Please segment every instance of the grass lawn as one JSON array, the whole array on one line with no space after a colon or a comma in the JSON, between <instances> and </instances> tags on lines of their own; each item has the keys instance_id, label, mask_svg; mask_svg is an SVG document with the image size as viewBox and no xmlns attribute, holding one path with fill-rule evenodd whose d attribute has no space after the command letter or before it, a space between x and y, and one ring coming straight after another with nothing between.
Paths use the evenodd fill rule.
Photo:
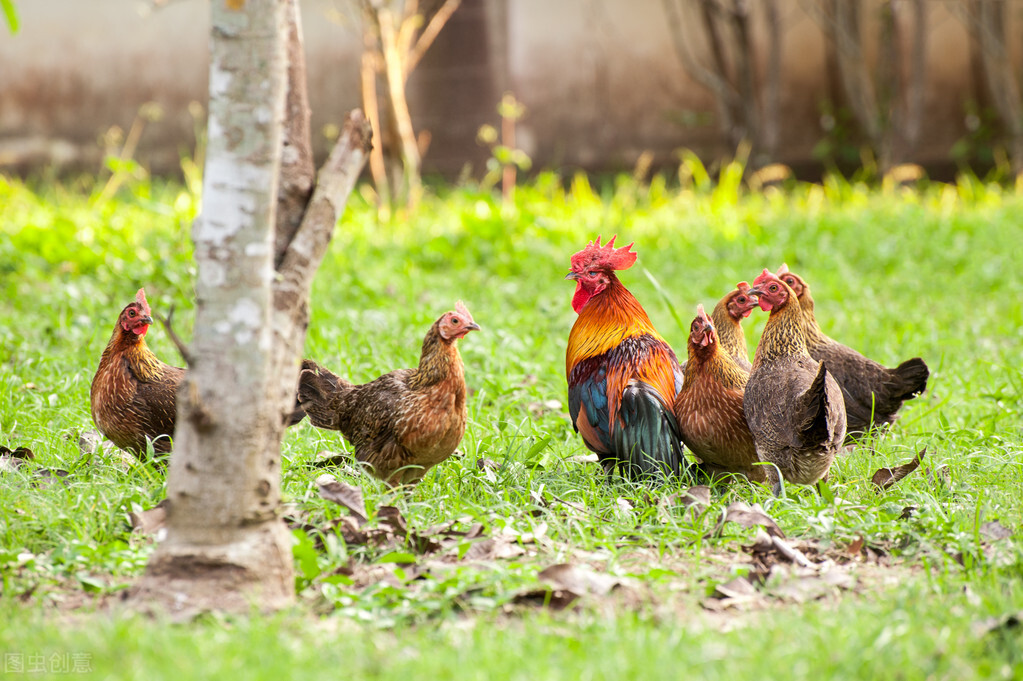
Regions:
<instances>
[{"instance_id":1,"label":"grass lawn","mask_svg":"<svg viewBox=\"0 0 1023 681\"><path fill-rule=\"evenodd\" d=\"M382 225L365 199L354 195L315 284L306 355L359 383L415 362L427 327L463 299L483 329L460 343L469 387L469 425L458 456L434 468L412 494L403 497L348 466L321 468L317 459L347 449L339 435L301 424L285 434L284 509L294 525L298 604L276 616L208 617L183 625L145 618L119 609L119 596L143 570L155 540L131 530L128 514L153 507L165 494L164 474L106 447L83 452L78 436L91 428L88 386L120 310L143 285L154 311L175 307L177 332L188 339L193 308L190 224L199 206L181 186L137 183L108 201L89 182L32 187L0 177L0 446L31 448L35 460L0 474L0 650L5 678L63 676L76 671L99 678L473 678L926 679L1023 678L1023 421L1019 414L1023 376L1022 197L971 178L915 192L877 190L839 180L750 196L730 181L681 189L623 178L592 187L586 180L541 175L508 206L473 189L440 189L415 213ZM603 479L567 419L563 352L571 324L573 283L563 280L570 256L598 234L635 242L639 263L619 275L681 357L697 302L710 308L734 283L785 262L812 285L823 330L888 366L921 355L932 369L927 393L906 405L895 429L883 440L839 458L821 489L790 487L782 499L746 482L714 488L708 505L685 506L686 483L660 488ZM370 519L367 542L333 530L347 510L321 498L314 480L324 472L362 488ZM759 505L778 524L798 558L758 545L758 528L722 520L737 501ZM869 483L878 468L904 463L926 447L922 467L883 493ZM164 361L181 363L163 328L153 327L147 340ZM758 338L767 314L755 311L745 326L751 344ZM396 529L387 506L397 507L409 531ZM61 481L43 470L69 472Z\"/></svg>"}]
</instances>

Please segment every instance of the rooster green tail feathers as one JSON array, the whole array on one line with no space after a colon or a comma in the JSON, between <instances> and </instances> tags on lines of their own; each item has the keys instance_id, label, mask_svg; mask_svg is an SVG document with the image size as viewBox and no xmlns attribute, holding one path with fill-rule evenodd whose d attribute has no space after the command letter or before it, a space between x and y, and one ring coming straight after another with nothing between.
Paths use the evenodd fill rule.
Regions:
<instances>
[{"instance_id":1,"label":"rooster green tail feathers","mask_svg":"<svg viewBox=\"0 0 1023 681\"><path fill-rule=\"evenodd\" d=\"M625 388L622 395L619 413L622 422L613 432L613 447L618 456L617 463L627 477L637 479L678 475L686 471L687 465L682 452L680 429L672 412L663 405L654 389L643 382L634 381Z\"/></svg>"}]
</instances>

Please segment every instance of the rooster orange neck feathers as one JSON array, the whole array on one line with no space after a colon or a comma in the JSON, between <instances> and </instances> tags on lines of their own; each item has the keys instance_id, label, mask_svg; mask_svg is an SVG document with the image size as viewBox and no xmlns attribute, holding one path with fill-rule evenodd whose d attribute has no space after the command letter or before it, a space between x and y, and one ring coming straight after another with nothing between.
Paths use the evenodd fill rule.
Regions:
<instances>
[{"instance_id":1,"label":"rooster orange neck feathers","mask_svg":"<svg viewBox=\"0 0 1023 681\"><path fill-rule=\"evenodd\" d=\"M566 356L568 370L581 360L600 355L616 347L625 339L648 334L658 340L664 340L654 328L647 314L638 301L612 273L609 284L598 294L592 297L579 311L579 315L570 333Z\"/></svg>"}]
</instances>

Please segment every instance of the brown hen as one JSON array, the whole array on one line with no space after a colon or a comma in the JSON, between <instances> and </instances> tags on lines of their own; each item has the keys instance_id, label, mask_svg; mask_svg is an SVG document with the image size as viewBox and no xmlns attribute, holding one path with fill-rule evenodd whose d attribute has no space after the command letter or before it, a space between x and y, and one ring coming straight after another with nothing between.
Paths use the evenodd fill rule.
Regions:
<instances>
[{"instance_id":1,"label":"brown hen","mask_svg":"<svg viewBox=\"0 0 1023 681\"><path fill-rule=\"evenodd\" d=\"M757 296L760 308L771 313L759 341L744 397L744 412L760 459L776 465L787 482L812 485L826 475L845 437L845 409L841 389L823 362L818 362L809 356L803 334L802 315L794 293L786 284L765 269L748 293Z\"/></svg>"},{"instance_id":2,"label":"brown hen","mask_svg":"<svg viewBox=\"0 0 1023 681\"><path fill-rule=\"evenodd\" d=\"M851 443L874 427L884 431L898 419L897 412L906 400L914 398L926 389L930 370L921 358L912 358L891 370L825 335L815 319L814 304L809 285L800 277L790 271L784 263L776 275L791 288L799 301L803 318L805 339L810 356L819 361L824 361L842 389L847 417L847 443Z\"/></svg>"},{"instance_id":3,"label":"brown hen","mask_svg":"<svg viewBox=\"0 0 1023 681\"><path fill-rule=\"evenodd\" d=\"M184 369L167 365L155 356L145 343L145 336L153 321L143 288L138 290L135 300L122 310L111 338L103 353L91 386L90 398L92 418L102 434L120 448L142 455L147 451L147 440L152 441L154 452L162 453L170 451L175 426L177 390L185 374Z\"/></svg>"},{"instance_id":4,"label":"brown hen","mask_svg":"<svg viewBox=\"0 0 1023 681\"><path fill-rule=\"evenodd\" d=\"M356 460L366 464L376 476L391 485L413 484L419 481L431 467L446 459L455 451L463 436L467 418L466 391L463 364L455 342L471 331L480 329L466 308L459 300L454 311L447 312L433 324L424 339L418 368L393 371L363 385L355 385L308 360L304 361L299 381L298 402L315 427L339 431L354 446Z\"/></svg>"},{"instance_id":5,"label":"brown hen","mask_svg":"<svg viewBox=\"0 0 1023 681\"><path fill-rule=\"evenodd\" d=\"M692 321L688 344L688 360L684 369L684 383L674 402L674 413L681 429L683 443L701 460L701 467L713 476L721 472L741 473L751 480L762 482L766 480L766 467L755 465L759 460L743 409L743 397L749 373L739 366L719 342L715 326L705 312L703 306L699 304L696 318Z\"/></svg>"},{"instance_id":6,"label":"brown hen","mask_svg":"<svg viewBox=\"0 0 1023 681\"><path fill-rule=\"evenodd\" d=\"M756 298L748 294L750 286L746 281L737 283L737 287L723 297L716 305L711 315L719 340L721 348L734 359L737 364L748 373L752 367L748 355L744 332L741 325L742 319L749 316L757 304Z\"/></svg>"}]
</instances>

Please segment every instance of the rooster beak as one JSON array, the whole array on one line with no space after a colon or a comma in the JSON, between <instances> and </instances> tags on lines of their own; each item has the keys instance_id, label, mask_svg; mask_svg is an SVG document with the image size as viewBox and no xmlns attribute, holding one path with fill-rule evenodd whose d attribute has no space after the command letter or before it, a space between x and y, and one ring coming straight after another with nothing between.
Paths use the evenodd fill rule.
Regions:
<instances>
[{"instance_id":1,"label":"rooster beak","mask_svg":"<svg viewBox=\"0 0 1023 681\"><path fill-rule=\"evenodd\" d=\"M579 276L579 274L574 272L569 272L565 277L566 280L577 280Z\"/></svg>"}]
</instances>

